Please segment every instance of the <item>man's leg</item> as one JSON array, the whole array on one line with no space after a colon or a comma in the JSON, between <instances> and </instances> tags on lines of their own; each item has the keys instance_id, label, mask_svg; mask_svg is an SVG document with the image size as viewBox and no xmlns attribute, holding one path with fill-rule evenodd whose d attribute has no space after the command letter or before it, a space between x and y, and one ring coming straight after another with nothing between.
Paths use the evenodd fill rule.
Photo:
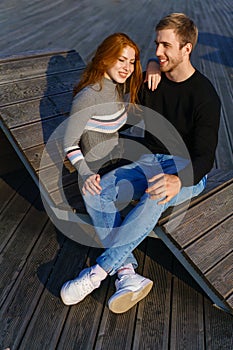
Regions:
<instances>
[{"instance_id":1,"label":"man's leg","mask_svg":"<svg viewBox=\"0 0 233 350\"><path fill-rule=\"evenodd\" d=\"M151 200L148 195L144 194L138 204L131 210L122 223L117 233L113 238L111 247L108 248L97 258L97 262L107 273L111 275L115 274L126 258L150 233L156 225L161 215L168 207L177 205L189 200L203 191L206 185L206 177L204 177L197 185L188 187L183 187L180 192L167 203L162 205L157 203L161 200Z\"/></svg>"}]
</instances>

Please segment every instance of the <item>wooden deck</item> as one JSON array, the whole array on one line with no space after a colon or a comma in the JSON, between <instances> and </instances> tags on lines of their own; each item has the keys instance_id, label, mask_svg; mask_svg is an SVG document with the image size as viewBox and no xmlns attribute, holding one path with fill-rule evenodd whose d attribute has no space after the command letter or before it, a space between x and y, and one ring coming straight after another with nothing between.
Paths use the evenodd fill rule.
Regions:
<instances>
[{"instance_id":1,"label":"wooden deck","mask_svg":"<svg viewBox=\"0 0 233 350\"><path fill-rule=\"evenodd\" d=\"M147 298L125 314L117 315L110 313L105 303L114 290L114 277L106 279L100 288L87 297L85 301L73 307L64 306L59 297L59 290L65 280L74 276L85 266L94 260L101 250L80 245L70 240L56 230L50 221L41 204L39 192L28 173L23 170L3 177L0 182L1 203L1 220L0 224L1 236L1 264L0 295L1 305L0 348L21 349L85 349L189 349L232 349L233 319L230 315L216 308L173 255L159 239L149 238L135 251L139 264L139 272L155 281L155 285Z\"/></svg>"},{"instance_id":2,"label":"wooden deck","mask_svg":"<svg viewBox=\"0 0 233 350\"><path fill-rule=\"evenodd\" d=\"M160 239L147 238L136 251L139 264L139 272L155 281L155 286L149 296L130 311L122 315L111 314L106 305L108 298L114 291L114 278L107 279L100 288L78 305L73 307L65 307L59 299L59 290L64 281L76 275L85 266L94 261L100 250L86 247L70 240L57 231L50 221L42 206L38 189L21 165L4 135L0 133L1 145L0 158L1 162L0 197L0 249L1 253L0 304L0 349L95 349L190 349L231 350L233 346L233 317L214 307L211 301ZM167 0L143 1L134 1L133 7L126 2L101 0L93 4L88 1L30 1L26 0L22 3L10 1L0 3L1 19L0 23L2 36L0 40L1 55L15 54L24 51L56 47L76 49L86 61L103 37L115 31L124 31L133 37L142 48L142 62L144 66L148 56L153 56L154 25L161 16L172 11L183 11L190 15L198 25L200 33L198 46L193 57L194 64L209 77L214 84L221 98L223 104L219 143L216 158L215 167L224 171L233 169L232 142L232 84L233 72L231 26L231 0L224 0L220 3L210 1L180 1L172 2ZM232 256L229 255L229 274L232 269ZM229 235L232 226L227 227ZM232 217L232 209L228 214ZM204 250L204 246L196 247ZM180 233L182 238L182 227Z\"/></svg>"}]
</instances>

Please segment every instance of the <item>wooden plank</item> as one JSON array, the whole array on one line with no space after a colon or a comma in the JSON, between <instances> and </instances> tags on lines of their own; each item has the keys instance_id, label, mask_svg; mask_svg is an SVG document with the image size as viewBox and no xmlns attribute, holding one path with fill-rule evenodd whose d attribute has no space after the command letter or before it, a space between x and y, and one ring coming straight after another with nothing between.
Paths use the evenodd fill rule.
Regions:
<instances>
[{"instance_id":1,"label":"wooden plank","mask_svg":"<svg viewBox=\"0 0 233 350\"><path fill-rule=\"evenodd\" d=\"M226 297L227 304L228 303L231 307L232 309L233 307L233 292L230 296Z\"/></svg>"},{"instance_id":2,"label":"wooden plank","mask_svg":"<svg viewBox=\"0 0 233 350\"><path fill-rule=\"evenodd\" d=\"M16 192L20 192L20 188L23 184L24 182L28 180L28 173L26 173L24 169L23 170L16 173L11 173L0 177L0 194L1 192L0 201L0 214L10 202L13 198L15 196Z\"/></svg>"},{"instance_id":3,"label":"wooden plank","mask_svg":"<svg viewBox=\"0 0 233 350\"><path fill-rule=\"evenodd\" d=\"M15 128L11 130L12 134L19 146L21 150L29 148L46 143L50 137L56 129L62 122L66 120L67 117L63 115L47 119L42 122L40 121L30 124Z\"/></svg>"},{"instance_id":4,"label":"wooden plank","mask_svg":"<svg viewBox=\"0 0 233 350\"><path fill-rule=\"evenodd\" d=\"M205 276L208 280L220 294L221 295L225 298L231 294L233 293L233 251L232 253L225 257L215 266L207 273L206 272Z\"/></svg>"},{"instance_id":5,"label":"wooden plank","mask_svg":"<svg viewBox=\"0 0 233 350\"><path fill-rule=\"evenodd\" d=\"M205 189L201 194L196 197L192 198L192 199L188 205L190 209L191 208L199 203L205 199L211 196L222 188L226 187L229 184L233 182L233 171L229 170L230 171L226 171L219 169L212 169L209 175L208 176L207 184ZM183 203L175 207L175 210L173 210L173 207L167 209L162 215L158 222L159 225L163 225L169 220L177 216L185 210L187 209L187 203Z\"/></svg>"},{"instance_id":6,"label":"wooden plank","mask_svg":"<svg viewBox=\"0 0 233 350\"><path fill-rule=\"evenodd\" d=\"M41 171L45 168L49 167L52 164L56 164L61 162L61 158L60 149L58 152L57 147L50 147L50 151L48 152L45 151L45 147L43 143L38 145L34 146L25 150L24 153L29 162L32 166L35 171L35 172L39 173L39 169ZM42 159L42 155L43 157L43 162Z\"/></svg>"},{"instance_id":7,"label":"wooden plank","mask_svg":"<svg viewBox=\"0 0 233 350\"><path fill-rule=\"evenodd\" d=\"M132 341L133 339L135 319L137 311L137 306L135 306L128 311L122 314L115 314L111 312L107 307L105 307L99 327L99 331L97 336L95 348L96 350L105 349L127 349L131 348ZM136 258L138 262L139 267L138 272L141 273L143 264L144 254L138 249L134 252ZM115 291L115 287L113 283L115 278L113 277L111 281L110 287L107 296L106 302ZM143 247L144 243L140 246Z\"/></svg>"},{"instance_id":8,"label":"wooden plank","mask_svg":"<svg viewBox=\"0 0 233 350\"><path fill-rule=\"evenodd\" d=\"M60 94L65 92L72 91L74 85L78 80L80 76L80 71L72 71L70 72L62 72L56 73L47 77L43 77L29 78L21 81L15 82L10 82L1 86L0 96L1 100L1 106L9 105L13 103L17 103L49 96L51 95Z\"/></svg>"},{"instance_id":9,"label":"wooden plank","mask_svg":"<svg viewBox=\"0 0 233 350\"><path fill-rule=\"evenodd\" d=\"M134 350L147 349L159 349L163 350L168 349L169 344L171 308L172 282L172 278L173 256L161 240L148 238L146 241L146 252L143 273L143 275L147 276L154 281L154 286L146 299L141 301L138 307L133 344L132 349Z\"/></svg>"},{"instance_id":10,"label":"wooden plank","mask_svg":"<svg viewBox=\"0 0 233 350\"><path fill-rule=\"evenodd\" d=\"M53 249L47 249L46 259L43 265L41 264L38 274L46 287L44 289L39 301L37 301L36 309L34 311L22 340L21 345L22 348L41 349L42 344L45 349L55 349L69 311L69 307L65 306L62 302L59 295L62 284L67 280L74 277L82 268L85 262L89 248L78 244L64 238L60 233L57 237L53 235L51 238L53 241ZM89 321L90 319L90 313L93 317L93 310L89 308ZM50 273L46 273L46 281L44 277L44 269ZM79 312L80 320L81 322L82 316ZM54 251L54 244L56 244L56 248ZM81 303L79 306L75 306L73 308L80 307Z\"/></svg>"},{"instance_id":11,"label":"wooden plank","mask_svg":"<svg viewBox=\"0 0 233 350\"><path fill-rule=\"evenodd\" d=\"M106 294L109 286L109 279L107 279L102 282L100 287L96 290L82 302L70 308L66 322L61 334L57 348L62 350L65 349L94 349L95 340L97 336L99 325L105 305ZM75 266L71 258L65 258L71 267L67 269L66 276L67 279L73 278L82 269L81 260ZM96 257L103 252L99 249L91 249L88 255L88 259L86 263L92 265L95 261Z\"/></svg>"},{"instance_id":12,"label":"wooden plank","mask_svg":"<svg viewBox=\"0 0 233 350\"><path fill-rule=\"evenodd\" d=\"M223 312L219 309L212 306L211 302L205 298L205 305L204 303L205 309L205 335L206 349L211 350L218 350L222 349L227 350L232 349L233 339L233 316Z\"/></svg>"},{"instance_id":13,"label":"wooden plank","mask_svg":"<svg viewBox=\"0 0 233 350\"><path fill-rule=\"evenodd\" d=\"M179 279L175 278L173 286L172 313L171 327L170 346L171 349L184 349L186 346L186 344L192 344L192 349L204 349L203 318L203 296L186 284Z\"/></svg>"},{"instance_id":14,"label":"wooden plank","mask_svg":"<svg viewBox=\"0 0 233 350\"><path fill-rule=\"evenodd\" d=\"M2 319L0 325L0 332L1 346L3 349L7 347L14 348L18 348L24 336L26 330L30 324L31 317L35 314L36 307L53 268L53 258L56 262L56 256L59 249L59 243L62 245L64 241L57 233L54 227L50 223L45 228L40 238L37 242L31 254L25 262L25 264L1 309ZM63 310L63 314L60 309L59 317L57 317L57 322L62 322L66 315L66 310ZM53 315L49 313L45 313L47 320L53 319ZM45 328L48 333L49 326L45 324ZM37 344L40 350L43 342ZM51 292L50 299L55 298ZM26 347L30 347L30 342L28 342ZM56 280L60 283L60 279ZM49 331L49 336L52 335Z\"/></svg>"},{"instance_id":15,"label":"wooden plank","mask_svg":"<svg viewBox=\"0 0 233 350\"><path fill-rule=\"evenodd\" d=\"M0 247L0 251L2 251L7 243L10 239L14 233L22 219L24 218L31 205L35 200L38 196L38 190L35 186L30 176L27 181L23 185L20 190L9 203L5 208L5 210L1 214L0 219L0 230L1 234Z\"/></svg>"},{"instance_id":16,"label":"wooden plank","mask_svg":"<svg viewBox=\"0 0 233 350\"><path fill-rule=\"evenodd\" d=\"M179 222L179 217L169 221L168 223L163 226L166 232L170 238L176 242L180 247L185 248L189 244L207 231L214 227L217 223L222 221L229 216L232 211L233 203L233 184L230 185L203 201L193 208L187 211L184 222L177 227L177 222ZM194 224L198 222L198 225Z\"/></svg>"},{"instance_id":17,"label":"wooden plank","mask_svg":"<svg viewBox=\"0 0 233 350\"><path fill-rule=\"evenodd\" d=\"M26 214L21 222L17 225L16 231L12 237L8 242L1 253L1 263L0 268L1 272L0 287L0 308L6 300L9 293L14 286L16 281L24 267L27 260L35 243L39 237L48 218L43 208L40 197L38 198L34 205L31 205L29 210ZM4 238L1 229L1 240ZM10 227L7 228L10 230Z\"/></svg>"},{"instance_id":18,"label":"wooden plank","mask_svg":"<svg viewBox=\"0 0 233 350\"><path fill-rule=\"evenodd\" d=\"M172 271L173 275L172 282L171 308L170 323L170 339L169 348L173 349L180 348L186 348L187 344L192 344L193 349L204 349L204 331L203 333L204 326L203 321L204 323L203 291L188 272L185 269L178 260L174 256L173 260Z\"/></svg>"},{"instance_id":19,"label":"wooden plank","mask_svg":"<svg viewBox=\"0 0 233 350\"><path fill-rule=\"evenodd\" d=\"M0 84L12 82L30 78L33 78L45 75L54 74L61 72L69 71L74 70L74 71L79 70L84 68L84 64L79 54L75 50L71 50L67 52L55 51L51 51L46 53L43 51L38 51L30 53L31 52L27 52L23 55L14 56L6 57L3 59L0 58Z\"/></svg>"},{"instance_id":20,"label":"wooden plank","mask_svg":"<svg viewBox=\"0 0 233 350\"><path fill-rule=\"evenodd\" d=\"M185 250L186 255L190 258L195 265L204 273L220 261L233 250L233 237L232 233L233 221L233 217L231 217L199 239L199 240L195 242Z\"/></svg>"},{"instance_id":21,"label":"wooden plank","mask_svg":"<svg viewBox=\"0 0 233 350\"><path fill-rule=\"evenodd\" d=\"M1 117L4 121L5 124L9 129L30 123L38 121L43 121L51 117L55 117L58 115L68 115L71 106L72 100L72 92L70 91L64 93L47 97L39 98L31 100L25 102L17 103L0 108Z\"/></svg>"},{"instance_id":22,"label":"wooden plank","mask_svg":"<svg viewBox=\"0 0 233 350\"><path fill-rule=\"evenodd\" d=\"M167 235L162 229L161 227L157 226L155 232L159 238L161 238L163 241L172 252L179 261L181 263L194 279L201 287L210 298L213 302L213 303L217 305L225 311L232 313L233 310L232 310L226 302L213 287L209 282L203 275L199 269L198 271L195 265L190 263L190 260L187 255L184 255L183 251L179 249L177 244L175 244L175 241L171 240Z\"/></svg>"},{"instance_id":23,"label":"wooden plank","mask_svg":"<svg viewBox=\"0 0 233 350\"><path fill-rule=\"evenodd\" d=\"M14 151L13 147L12 146L1 128L0 129L0 165L1 163L0 170L0 176L3 176L11 172L18 171L22 170L23 168L22 161L21 163L20 159Z\"/></svg>"}]
</instances>

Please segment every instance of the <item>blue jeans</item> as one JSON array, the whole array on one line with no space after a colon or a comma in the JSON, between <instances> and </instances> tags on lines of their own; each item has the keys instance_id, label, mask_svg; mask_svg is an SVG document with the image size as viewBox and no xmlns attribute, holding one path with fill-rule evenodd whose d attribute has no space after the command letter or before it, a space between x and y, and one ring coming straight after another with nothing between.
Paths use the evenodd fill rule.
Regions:
<instances>
[{"instance_id":1,"label":"blue jeans","mask_svg":"<svg viewBox=\"0 0 233 350\"><path fill-rule=\"evenodd\" d=\"M101 180L101 184L102 190L100 195L92 195L88 192L84 197L85 204L99 238L106 249L97 259L97 263L110 275L115 274L120 267L131 262L136 269L138 263L131 252L149 235L157 223L162 213L170 206L174 206L182 203L201 193L206 185L206 175L196 186L182 187L179 193L167 203L163 204L158 204L161 199L157 200L153 200L145 191L148 186L148 179L159 173L172 174L176 173L184 168L190 161L174 156L159 154L145 154L136 162L116 169L103 176ZM126 206L134 199L138 200L137 204L122 220L120 212Z\"/></svg>"}]
</instances>

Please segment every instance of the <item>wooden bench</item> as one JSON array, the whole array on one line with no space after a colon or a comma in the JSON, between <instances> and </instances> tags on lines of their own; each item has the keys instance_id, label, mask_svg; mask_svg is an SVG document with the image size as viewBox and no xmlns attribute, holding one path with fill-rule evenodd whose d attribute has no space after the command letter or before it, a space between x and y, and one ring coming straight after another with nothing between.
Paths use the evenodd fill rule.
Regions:
<instances>
[{"instance_id":1,"label":"wooden bench","mask_svg":"<svg viewBox=\"0 0 233 350\"><path fill-rule=\"evenodd\" d=\"M43 200L53 222L60 227L61 223L78 223L81 229L88 232L90 241L82 242L88 245L95 241L94 229L90 230L90 219L84 209L77 192L77 172L70 173L64 165L64 157L62 149L62 126L68 115L71 107L73 86L78 80L85 66L83 61L76 51L68 51L34 52L19 56L4 58L0 60L0 68L1 76L0 80L1 90L0 121L2 129L10 143L36 183L40 188ZM233 313L233 251L232 230L233 224L232 211L233 171L212 170L209 176L206 190L191 202L187 211L187 204L168 210L162 217L154 230L191 274L216 305L228 312Z\"/></svg>"}]
</instances>

